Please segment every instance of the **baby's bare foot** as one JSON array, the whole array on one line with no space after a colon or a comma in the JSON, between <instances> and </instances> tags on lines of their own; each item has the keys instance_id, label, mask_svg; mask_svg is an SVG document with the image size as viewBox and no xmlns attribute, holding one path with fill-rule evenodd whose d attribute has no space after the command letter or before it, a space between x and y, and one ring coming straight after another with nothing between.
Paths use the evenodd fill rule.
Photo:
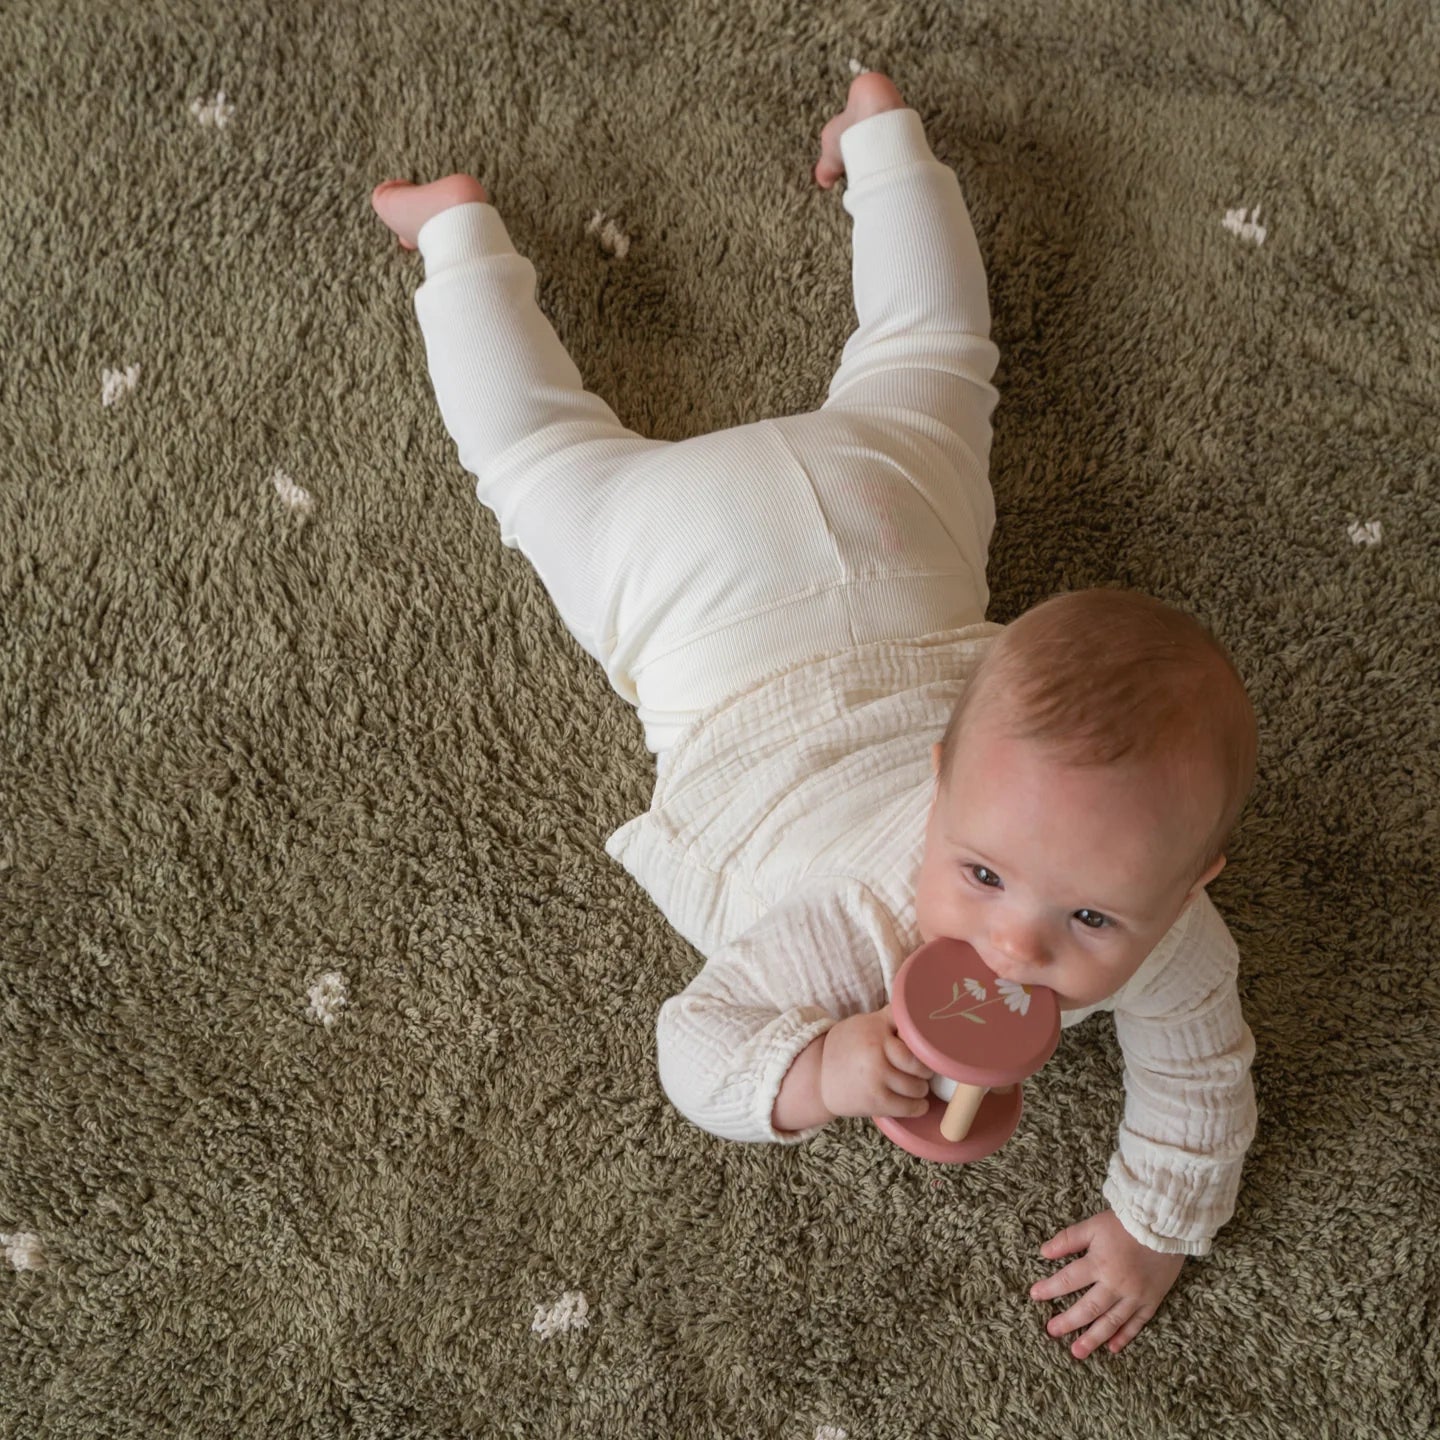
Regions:
<instances>
[{"instance_id":1,"label":"baby's bare foot","mask_svg":"<svg viewBox=\"0 0 1440 1440\"><path fill-rule=\"evenodd\" d=\"M403 179L388 180L376 186L371 197L372 206L379 217L398 236L401 246L414 251L419 230L435 214L459 204L476 201L488 203L489 197L483 186L468 174L457 173L419 186Z\"/></svg>"},{"instance_id":2,"label":"baby's bare foot","mask_svg":"<svg viewBox=\"0 0 1440 1440\"><path fill-rule=\"evenodd\" d=\"M845 110L831 119L821 131L822 155L814 170L815 181L823 188L830 189L845 172L840 146L840 136L852 125L875 114L894 109L906 108L906 103L897 88L889 78L879 72L869 71L855 77L850 86Z\"/></svg>"}]
</instances>

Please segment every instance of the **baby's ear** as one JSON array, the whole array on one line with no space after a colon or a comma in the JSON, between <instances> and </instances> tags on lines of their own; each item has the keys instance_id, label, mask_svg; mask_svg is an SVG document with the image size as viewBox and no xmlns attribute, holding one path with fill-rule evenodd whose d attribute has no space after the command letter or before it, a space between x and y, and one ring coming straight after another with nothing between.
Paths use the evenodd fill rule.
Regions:
<instances>
[{"instance_id":1,"label":"baby's ear","mask_svg":"<svg viewBox=\"0 0 1440 1440\"><path fill-rule=\"evenodd\" d=\"M1195 881L1185 900L1183 908L1187 908L1224 868L1227 862L1227 857L1222 854L1215 860L1207 871Z\"/></svg>"}]
</instances>

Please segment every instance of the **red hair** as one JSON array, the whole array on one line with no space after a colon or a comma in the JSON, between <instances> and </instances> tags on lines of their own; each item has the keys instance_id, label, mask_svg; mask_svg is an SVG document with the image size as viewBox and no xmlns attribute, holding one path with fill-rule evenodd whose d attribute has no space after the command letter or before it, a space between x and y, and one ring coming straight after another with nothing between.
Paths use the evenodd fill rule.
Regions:
<instances>
[{"instance_id":1,"label":"red hair","mask_svg":"<svg viewBox=\"0 0 1440 1440\"><path fill-rule=\"evenodd\" d=\"M1254 785L1258 744L1256 716L1240 675L1225 649L1207 627L1191 615L1143 593L1109 588L1092 588L1055 595L1027 610L996 636L954 707L943 738L938 773L942 788L948 779L966 718L979 715L982 701L993 702L1006 736L1051 745L1061 763L1083 766L1106 764L1122 759L1164 762L1197 754L1218 776L1223 803L1209 831L1199 842L1199 857L1192 879L1201 876L1222 854Z\"/></svg>"}]
</instances>

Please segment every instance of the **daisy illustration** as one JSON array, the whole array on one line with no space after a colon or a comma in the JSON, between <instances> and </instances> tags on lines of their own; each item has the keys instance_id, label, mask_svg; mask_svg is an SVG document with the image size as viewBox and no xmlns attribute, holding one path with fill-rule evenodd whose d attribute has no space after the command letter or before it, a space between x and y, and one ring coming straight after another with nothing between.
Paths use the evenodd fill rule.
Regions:
<instances>
[{"instance_id":1,"label":"daisy illustration","mask_svg":"<svg viewBox=\"0 0 1440 1440\"><path fill-rule=\"evenodd\" d=\"M996 980L997 996L988 999L986 989L972 977L966 977L963 986L976 1003L964 1009L957 1010L952 1008L961 1001L961 987L959 983L953 985L951 1002L931 1013L929 1019L965 1018L981 1025L987 1022L975 1011L1001 1000L1009 1010L1023 1016L1029 1011L1031 988L1003 979Z\"/></svg>"}]
</instances>

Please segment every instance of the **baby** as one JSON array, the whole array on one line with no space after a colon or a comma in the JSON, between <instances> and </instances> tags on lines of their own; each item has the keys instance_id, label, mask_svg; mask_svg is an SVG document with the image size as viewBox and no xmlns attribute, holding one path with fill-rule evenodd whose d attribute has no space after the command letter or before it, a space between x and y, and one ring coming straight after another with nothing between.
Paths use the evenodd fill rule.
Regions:
<instances>
[{"instance_id":1,"label":"baby","mask_svg":"<svg viewBox=\"0 0 1440 1440\"><path fill-rule=\"evenodd\" d=\"M1065 1028L1110 1009L1126 1062L1125 1111L1102 1191L1109 1208L1054 1235L1041 1255L1077 1257L1030 1291L1037 1300L1085 1291L1049 1328L1057 1336L1088 1325L1071 1353L1122 1349L1156 1311L1188 1255L1203 1256L1234 1210L1243 1158L1256 1130L1252 1039L1237 1002L1238 951L1205 892L1254 782L1255 714L1229 656L1201 623L1149 596L1107 588L1054 595L1005 626L986 621L986 559L995 517L988 472L996 363L984 270L956 174L933 156L919 118L884 75L866 72L822 132L815 182L827 189L845 175L857 321L821 409L667 443L628 430L582 379L536 302L535 267L517 253L485 189L469 175L377 186L372 206L426 270L414 300L441 415L502 537L535 567L567 628L636 711L658 766L653 802L605 845L707 962L657 1018L657 1066L666 1095L695 1124L731 1140L801 1143L838 1116L919 1115L943 1086L897 1035L889 1002L896 971L918 946L941 935L967 940L1000 978L1055 991Z\"/></svg>"}]
</instances>

